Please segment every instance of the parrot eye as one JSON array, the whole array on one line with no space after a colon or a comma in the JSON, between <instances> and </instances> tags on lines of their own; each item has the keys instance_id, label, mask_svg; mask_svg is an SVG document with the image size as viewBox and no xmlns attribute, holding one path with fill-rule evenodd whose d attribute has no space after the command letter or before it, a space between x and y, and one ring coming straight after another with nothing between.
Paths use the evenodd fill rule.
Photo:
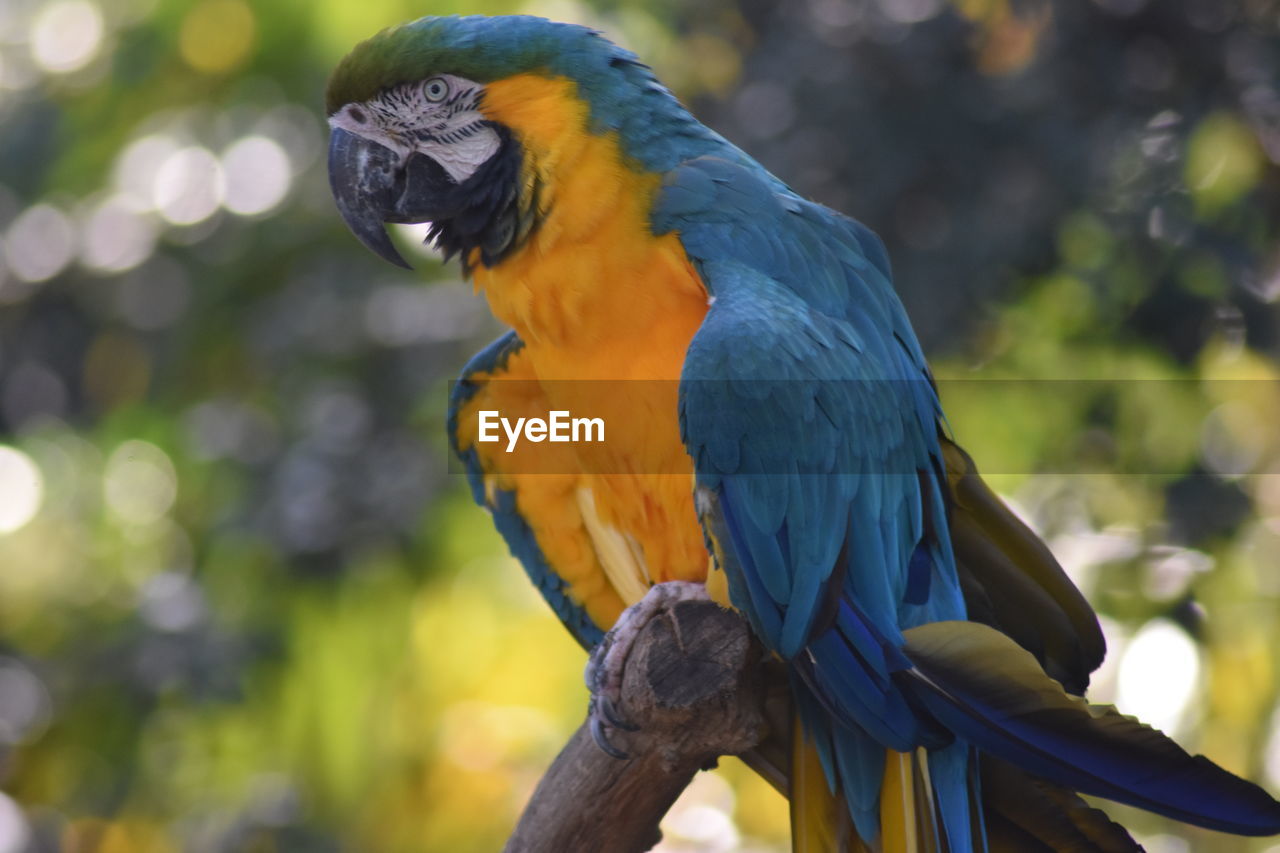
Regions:
<instances>
[{"instance_id":1,"label":"parrot eye","mask_svg":"<svg viewBox=\"0 0 1280 853\"><path fill-rule=\"evenodd\" d=\"M449 93L449 86L447 81L440 77L435 77L426 81L423 85L422 91L425 98L430 102L439 102L444 100Z\"/></svg>"}]
</instances>

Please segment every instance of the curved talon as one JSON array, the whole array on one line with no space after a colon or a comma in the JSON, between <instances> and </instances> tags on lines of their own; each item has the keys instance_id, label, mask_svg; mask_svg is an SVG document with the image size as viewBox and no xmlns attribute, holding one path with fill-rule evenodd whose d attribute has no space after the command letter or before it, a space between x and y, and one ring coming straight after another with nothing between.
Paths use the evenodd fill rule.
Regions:
<instances>
[{"instance_id":1,"label":"curved talon","mask_svg":"<svg viewBox=\"0 0 1280 853\"><path fill-rule=\"evenodd\" d=\"M609 725L620 730L632 732L639 730L639 726L625 719L607 696L599 695L596 699L599 711Z\"/></svg>"},{"instance_id":2,"label":"curved talon","mask_svg":"<svg viewBox=\"0 0 1280 853\"><path fill-rule=\"evenodd\" d=\"M588 711L591 736L599 748L616 759L627 760L630 756L610 743L606 733L607 728L628 732L638 731L640 727L625 718L616 704L621 698L622 674L632 647L644 627L657 616L681 601L690 600L705 600L709 597L703 585L689 582L673 581L652 586L642 600L627 608L589 656L584 672L584 679L591 695Z\"/></svg>"},{"instance_id":3,"label":"curved talon","mask_svg":"<svg viewBox=\"0 0 1280 853\"><path fill-rule=\"evenodd\" d=\"M610 743L604 731L604 724L601 718L593 713L590 718L590 730L593 740L600 749L612 757L619 760L628 760L631 756Z\"/></svg>"}]
</instances>

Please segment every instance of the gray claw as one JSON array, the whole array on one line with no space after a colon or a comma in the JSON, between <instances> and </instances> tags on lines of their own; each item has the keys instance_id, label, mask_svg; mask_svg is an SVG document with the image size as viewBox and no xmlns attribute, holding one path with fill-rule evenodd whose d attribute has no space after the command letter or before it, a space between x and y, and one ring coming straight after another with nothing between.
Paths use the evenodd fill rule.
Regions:
<instances>
[{"instance_id":1,"label":"gray claw","mask_svg":"<svg viewBox=\"0 0 1280 853\"><path fill-rule=\"evenodd\" d=\"M596 697L597 707L600 713L609 725L623 731L638 731L639 727L624 718L610 699L605 696L601 695Z\"/></svg>"},{"instance_id":2,"label":"gray claw","mask_svg":"<svg viewBox=\"0 0 1280 853\"><path fill-rule=\"evenodd\" d=\"M620 760L627 760L631 757L625 752L612 745L608 740L604 732L604 724L601 718L593 713L590 717L590 729L592 737L598 747L613 758Z\"/></svg>"}]
</instances>

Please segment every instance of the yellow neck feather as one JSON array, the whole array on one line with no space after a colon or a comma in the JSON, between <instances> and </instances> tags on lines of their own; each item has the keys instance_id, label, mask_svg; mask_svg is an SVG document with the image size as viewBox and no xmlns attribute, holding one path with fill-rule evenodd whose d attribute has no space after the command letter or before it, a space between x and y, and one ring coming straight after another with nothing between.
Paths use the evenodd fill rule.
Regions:
<instances>
[{"instance_id":1,"label":"yellow neck feather","mask_svg":"<svg viewBox=\"0 0 1280 853\"><path fill-rule=\"evenodd\" d=\"M661 176L637 171L624 159L615 134L590 131L588 110L571 80L524 74L489 84L482 109L492 119L510 127L525 151L528 187L538 180L544 217L538 230L524 246L492 269L474 264L474 284L484 291L495 316L515 329L535 357L544 378L676 378L687 344L706 311L706 293L674 233L655 238L650 229L650 210Z\"/></svg>"}]
</instances>

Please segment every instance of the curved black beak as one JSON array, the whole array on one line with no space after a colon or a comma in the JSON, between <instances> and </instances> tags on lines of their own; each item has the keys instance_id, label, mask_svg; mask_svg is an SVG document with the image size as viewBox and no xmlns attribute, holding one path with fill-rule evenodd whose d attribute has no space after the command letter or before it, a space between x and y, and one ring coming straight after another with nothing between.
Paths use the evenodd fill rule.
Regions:
<instances>
[{"instance_id":1,"label":"curved black beak","mask_svg":"<svg viewBox=\"0 0 1280 853\"><path fill-rule=\"evenodd\" d=\"M333 128L331 135L328 164L331 190L340 213L348 227L365 246L387 261L407 269L411 268L398 251L387 234L384 223L416 223L439 220L456 215L452 197L457 186L438 163L420 154L413 154L402 165L399 155L386 147L340 128Z\"/></svg>"},{"instance_id":2,"label":"curved black beak","mask_svg":"<svg viewBox=\"0 0 1280 853\"><path fill-rule=\"evenodd\" d=\"M389 149L340 128L334 128L331 135L329 154L329 174L331 190L342 218L354 235L368 248L387 261L407 269L412 268L401 256L386 232L384 212L394 207L398 168L397 155Z\"/></svg>"}]
</instances>

